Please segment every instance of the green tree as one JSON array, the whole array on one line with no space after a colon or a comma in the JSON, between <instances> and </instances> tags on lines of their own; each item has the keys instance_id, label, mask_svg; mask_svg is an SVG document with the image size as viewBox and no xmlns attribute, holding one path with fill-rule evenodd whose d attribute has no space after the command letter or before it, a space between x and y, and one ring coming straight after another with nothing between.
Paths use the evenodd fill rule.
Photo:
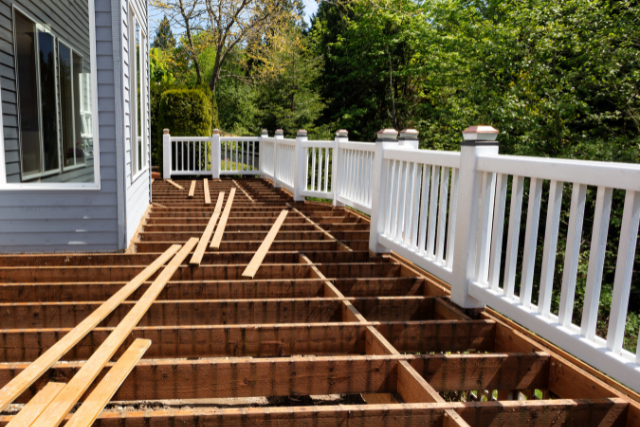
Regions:
<instances>
[{"instance_id":1,"label":"green tree","mask_svg":"<svg viewBox=\"0 0 640 427\"><path fill-rule=\"evenodd\" d=\"M166 15L165 15L161 21L156 31L152 47L161 49L165 51L175 47L176 43L175 39L172 32L170 23Z\"/></svg>"}]
</instances>

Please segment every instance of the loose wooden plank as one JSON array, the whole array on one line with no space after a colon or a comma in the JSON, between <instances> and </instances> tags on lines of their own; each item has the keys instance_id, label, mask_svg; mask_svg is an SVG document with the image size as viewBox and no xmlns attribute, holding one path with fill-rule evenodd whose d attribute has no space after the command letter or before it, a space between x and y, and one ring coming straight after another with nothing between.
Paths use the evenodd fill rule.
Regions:
<instances>
[{"instance_id":1,"label":"loose wooden plank","mask_svg":"<svg viewBox=\"0 0 640 427\"><path fill-rule=\"evenodd\" d=\"M46 386L39 391L7 425L7 427L26 427L31 425L65 386L65 383L49 382Z\"/></svg>"},{"instance_id":2,"label":"loose wooden plank","mask_svg":"<svg viewBox=\"0 0 640 427\"><path fill-rule=\"evenodd\" d=\"M181 190L184 190L184 188L180 185L176 183L172 180L171 179L167 179L166 181L175 187Z\"/></svg>"},{"instance_id":3,"label":"loose wooden plank","mask_svg":"<svg viewBox=\"0 0 640 427\"><path fill-rule=\"evenodd\" d=\"M194 179L191 183L190 189L189 191L188 198L193 198L195 193L196 186L196 182Z\"/></svg>"},{"instance_id":4,"label":"loose wooden plank","mask_svg":"<svg viewBox=\"0 0 640 427\"><path fill-rule=\"evenodd\" d=\"M9 404L45 372L58 360L112 312L141 285L148 279L179 250L180 245L173 245L145 269L86 318L35 361L26 369L0 390L0 410L4 410Z\"/></svg>"},{"instance_id":5,"label":"loose wooden plank","mask_svg":"<svg viewBox=\"0 0 640 427\"><path fill-rule=\"evenodd\" d=\"M243 193L251 202L255 202L255 201L244 189L244 188L239 185L236 181L237 180L233 180L234 185L240 189Z\"/></svg>"},{"instance_id":6,"label":"loose wooden plank","mask_svg":"<svg viewBox=\"0 0 640 427\"><path fill-rule=\"evenodd\" d=\"M97 386L65 425L68 427L87 427L91 426L123 382L151 344L151 340L137 339L134 342Z\"/></svg>"},{"instance_id":7,"label":"loose wooden plank","mask_svg":"<svg viewBox=\"0 0 640 427\"><path fill-rule=\"evenodd\" d=\"M204 190L205 204L207 205L211 204L211 199L209 190L208 179L205 178L203 182Z\"/></svg>"},{"instance_id":8,"label":"loose wooden plank","mask_svg":"<svg viewBox=\"0 0 640 427\"><path fill-rule=\"evenodd\" d=\"M197 238L191 238L180 250L155 280L147 291L105 341L38 418L34 424L40 427L54 427L58 426L103 368L148 310L150 306L184 260L195 246L197 242Z\"/></svg>"},{"instance_id":9,"label":"loose wooden plank","mask_svg":"<svg viewBox=\"0 0 640 427\"><path fill-rule=\"evenodd\" d=\"M216 203L216 206L207 226L200 239L193 256L190 261L190 265L195 265L199 266L201 262L205 252L208 244L214 231L215 226L219 216L222 204L224 197L224 192L220 192L218 199Z\"/></svg>"},{"instance_id":10,"label":"loose wooden plank","mask_svg":"<svg viewBox=\"0 0 640 427\"><path fill-rule=\"evenodd\" d=\"M271 228L262 244L242 274L242 277L253 279L264 259L287 216L288 212L287 210L282 210L280 214Z\"/></svg>"},{"instance_id":11,"label":"loose wooden plank","mask_svg":"<svg viewBox=\"0 0 640 427\"><path fill-rule=\"evenodd\" d=\"M210 247L215 249L219 249L226 226L232 207L233 200L235 195L236 189L232 188L230 191L229 197L226 203L221 219L211 243Z\"/></svg>"}]
</instances>

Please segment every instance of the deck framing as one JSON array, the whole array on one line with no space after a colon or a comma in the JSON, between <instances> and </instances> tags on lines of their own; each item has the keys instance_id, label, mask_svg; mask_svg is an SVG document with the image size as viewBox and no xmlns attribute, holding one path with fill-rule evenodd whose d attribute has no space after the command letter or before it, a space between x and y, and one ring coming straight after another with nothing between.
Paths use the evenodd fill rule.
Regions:
<instances>
[{"instance_id":1,"label":"deck framing","mask_svg":"<svg viewBox=\"0 0 640 427\"><path fill-rule=\"evenodd\" d=\"M137 235L132 254L0 256L0 387L13 379L167 249L205 235L206 243L198 245L197 263L182 262L141 319L79 400L83 401L135 339L149 339L153 343L122 384L95 424L102 426L234 426L329 425L477 426L512 425L640 426L638 396L490 310L466 312L450 303L448 286L395 254L373 254L368 251L369 218L348 209L315 202L294 202L290 194L259 179L221 179L201 183L191 180L153 182L154 202ZM132 294L17 398L16 404L25 404L51 382L69 382L159 276L157 272L147 277ZM232 193L236 193L219 219L208 194ZM225 232L216 232L219 249L208 245L216 225ZM250 263L267 238L271 246L259 253L261 263ZM1 426L13 420L15 410L0 417ZM275 232L271 229L283 209L287 211ZM256 267L254 277L242 277L249 265ZM333 396L338 405L317 396Z\"/></svg>"}]
</instances>

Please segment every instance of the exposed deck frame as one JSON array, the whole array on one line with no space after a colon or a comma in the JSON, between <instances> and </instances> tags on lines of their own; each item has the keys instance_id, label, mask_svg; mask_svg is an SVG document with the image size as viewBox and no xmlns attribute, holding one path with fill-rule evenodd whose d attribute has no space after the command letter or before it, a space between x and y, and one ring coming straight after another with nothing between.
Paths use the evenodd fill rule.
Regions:
<instances>
[{"instance_id":1,"label":"exposed deck frame","mask_svg":"<svg viewBox=\"0 0 640 427\"><path fill-rule=\"evenodd\" d=\"M95 423L102 426L245 425L473 425L551 425L563 421L568 425L640 425L640 408L633 393L585 367L490 310L465 314L449 303L447 285L421 271L396 255L377 255L368 253L368 218L352 211L316 203L294 203L285 189L274 190L265 180L209 180L211 194L237 189L218 251L207 247L199 266L190 266L187 258L113 357L118 357L138 338L152 339L152 344L113 398L119 405L110 405ZM170 246L202 235L215 209L205 202L204 185L195 185L193 197L168 182L158 180L153 183L154 202L135 243L135 254L11 256L0 257L0 382L3 386ZM138 401L234 398L257 397L293 397L334 394L373 394L390 394L401 403L304 406L219 407L215 402L194 407L187 402L162 410L117 410ZM69 381L151 284L153 275L120 306L17 400L24 404L50 381ZM241 277L283 208L290 210L254 278ZM490 401L458 403L445 400L475 389L477 398L488 397ZM11 421L11 414L0 417L0 425ZM183 189L192 183L186 180L177 182Z\"/></svg>"}]
</instances>

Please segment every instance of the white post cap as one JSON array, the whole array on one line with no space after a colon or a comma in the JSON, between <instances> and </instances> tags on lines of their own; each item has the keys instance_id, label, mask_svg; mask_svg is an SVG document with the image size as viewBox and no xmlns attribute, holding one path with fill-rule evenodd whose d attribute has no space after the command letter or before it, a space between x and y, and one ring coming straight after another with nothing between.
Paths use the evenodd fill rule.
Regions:
<instances>
[{"instance_id":1,"label":"white post cap","mask_svg":"<svg viewBox=\"0 0 640 427\"><path fill-rule=\"evenodd\" d=\"M337 136L335 137L348 137L348 131L344 129L341 129L337 131L335 135Z\"/></svg>"},{"instance_id":2,"label":"white post cap","mask_svg":"<svg viewBox=\"0 0 640 427\"><path fill-rule=\"evenodd\" d=\"M277 129L275 132L275 136L281 136L281 138L284 134L283 130L281 129Z\"/></svg>"},{"instance_id":3,"label":"white post cap","mask_svg":"<svg viewBox=\"0 0 640 427\"><path fill-rule=\"evenodd\" d=\"M214 136L216 134L218 134L220 133L219 129L214 129L213 132Z\"/></svg>"},{"instance_id":4,"label":"white post cap","mask_svg":"<svg viewBox=\"0 0 640 427\"><path fill-rule=\"evenodd\" d=\"M261 135L267 137L268 135L268 131L267 129L263 129L261 133Z\"/></svg>"},{"instance_id":5,"label":"white post cap","mask_svg":"<svg viewBox=\"0 0 640 427\"><path fill-rule=\"evenodd\" d=\"M382 129L376 133L376 142L396 142L396 140L398 133L395 129Z\"/></svg>"},{"instance_id":6,"label":"white post cap","mask_svg":"<svg viewBox=\"0 0 640 427\"><path fill-rule=\"evenodd\" d=\"M402 141L407 140L418 140L418 136L419 132L415 129L405 129L400 131L398 139Z\"/></svg>"},{"instance_id":7,"label":"white post cap","mask_svg":"<svg viewBox=\"0 0 640 427\"><path fill-rule=\"evenodd\" d=\"M299 129L297 133L297 137L307 137L307 131L303 129Z\"/></svg>"},{"instance_id":8,"label":"white post cap","mask_svg":"<svg viewBox=\"0 0 640 427\"><path fill-rule=\"evenodd\" d=\"M164 128L166 129L163 129L163 134L164 134L168 135L170 132L168 128Z\"/></svg>"},{"instance_id":9,"label":"white post cap","mask_svg":"<svg viewBox=\"0 0 640 427\"><path fill-rule=\"evenodd\" d=\"M464 141L496 141L499 131L491 126L487 125L480 125L478 126L471 126L464 130L462 133Z\"/></svg>"}]
</instances>

